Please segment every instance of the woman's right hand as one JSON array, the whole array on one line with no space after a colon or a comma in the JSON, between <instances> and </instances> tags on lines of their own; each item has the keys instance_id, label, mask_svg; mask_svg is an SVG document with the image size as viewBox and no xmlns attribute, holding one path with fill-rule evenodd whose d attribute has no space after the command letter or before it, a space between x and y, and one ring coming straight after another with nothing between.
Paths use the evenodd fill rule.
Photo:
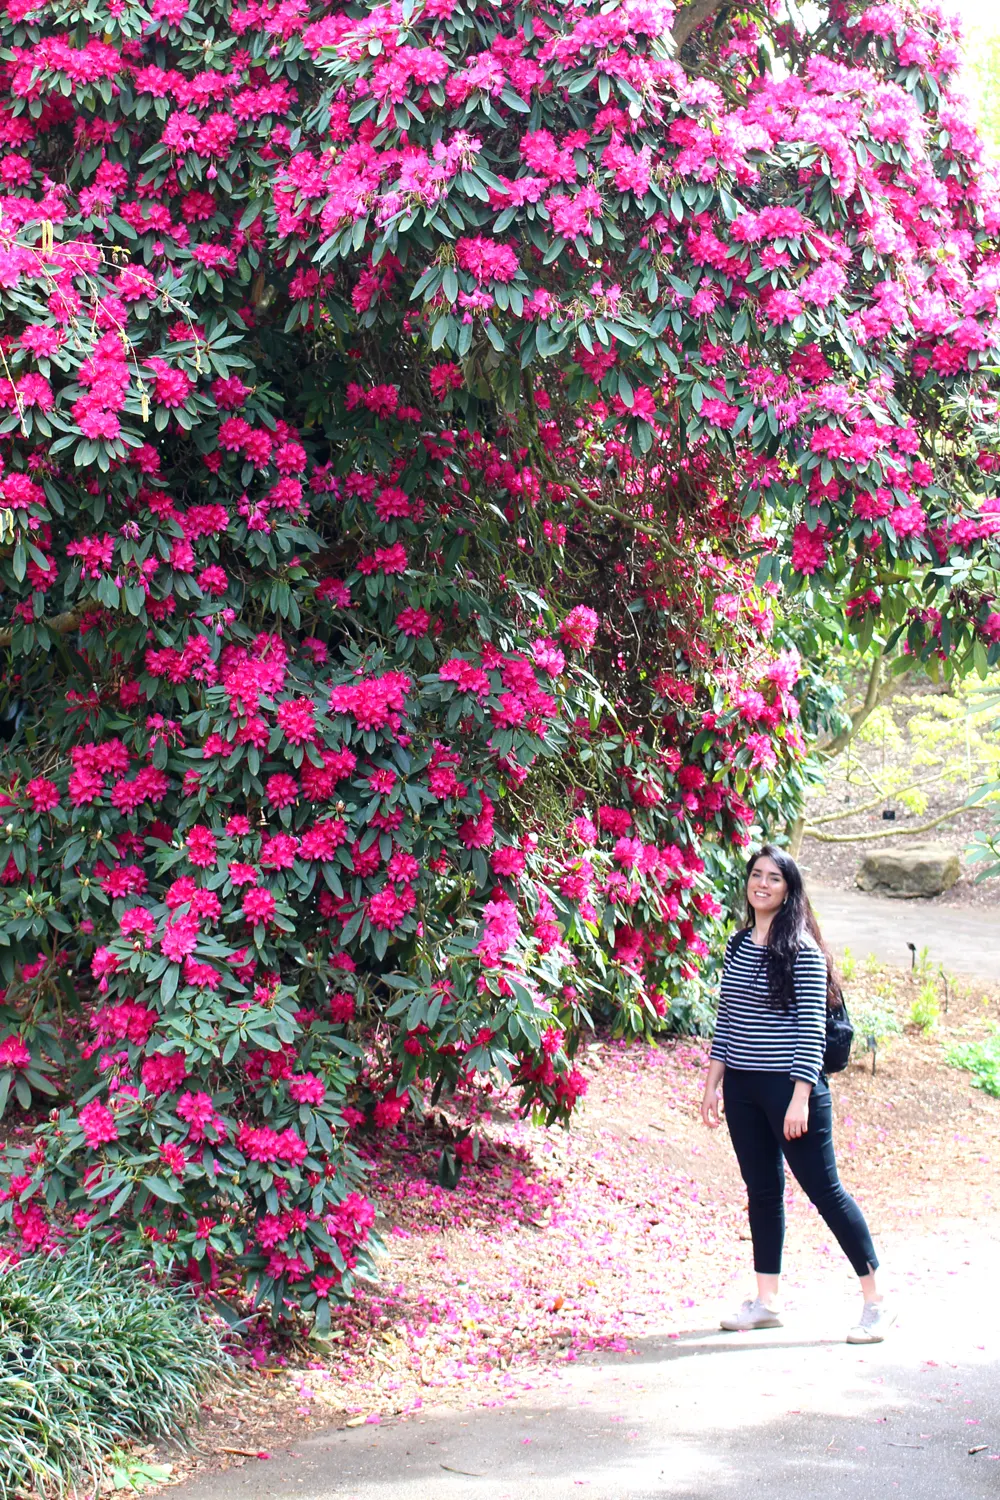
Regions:
<instances>
[{"instance_id":1,"label":"woman's right hand","mask_svg":"<svg viewBox=\"0 0 1000 1500\"><path fill-rule=\"evenodd\" d=\"M701 1115L703 1123L709 1128L714 1129L720 1127L723 1110L723 1105L720 1085L711 1083L706 1086L701 1103Z\"/></svg>"},{"instance_id":2,"label":"woman's right hand","mask_svg":"<svg viewBox=\"0 0 1000 1500\"><path fill-rule=\"evenodd\" d=\"M722 1061L712 1058L709 1064L701 1106L702 1121L708 1128L715 1129L719 1127L723 1111L722 1088L725 1066Z\"/></svg>"}]
</instances>

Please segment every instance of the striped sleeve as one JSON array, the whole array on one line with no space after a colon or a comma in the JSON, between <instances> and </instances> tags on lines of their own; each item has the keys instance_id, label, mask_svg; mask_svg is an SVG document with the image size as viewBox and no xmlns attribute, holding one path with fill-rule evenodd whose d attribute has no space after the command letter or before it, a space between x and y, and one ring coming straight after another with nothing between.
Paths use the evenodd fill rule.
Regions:
<instances>
[{"instance_id":1,"label":"striped sleeve","mask_svg":"<svg viewBox=\"0 0 1000 1500\"><path fill-rule=\"evenodd\" d=\"M710 1055L711 1059L725 1063L726 1059L729 1023L728 1004L725 997L724 986L720 986L720 990L715 1027ZM724 960L723 977L730 964L733 942L731 937L727 942Z\"/></svg>"},{"instance_id":2,"label":"striped sleeve","mask_svg":"<svg viewBox=\"0 0 1000 1500\"><path fill-rule=\"evenodd\" d=\"M794 1055L790 1073L792 1078L816 1084L822 1069L826 1035L827 969L825 956L814 945L803 943L796 960L793 974L796 1005L796 1038Z\"/></svg>"}]
</instances>

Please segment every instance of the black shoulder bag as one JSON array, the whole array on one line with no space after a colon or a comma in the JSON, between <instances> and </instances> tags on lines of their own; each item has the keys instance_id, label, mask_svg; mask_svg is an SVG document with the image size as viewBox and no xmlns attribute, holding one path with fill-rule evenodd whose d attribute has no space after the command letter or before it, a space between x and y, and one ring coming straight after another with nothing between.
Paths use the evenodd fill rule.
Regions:
<instances>
[{"instance_id":1,"label":"black shoulder bag","mask_svg":"<svg viewBox=\"0 0 1000 1500\"><path fill-rule=\"evenodd\" d=\"M842 992L838 990L838 1003L827 1006L826 1033L822 1072L827 1075L844 1071L849 1063L854 1036L854 1031ZM734 958L750 935L751 928L743 928L732 937L729 956Z\"/></svg>"},{"instance_id":2,"label":"black shoulder bag","mask_svg":"<svg viewBox=\"0 0 1000 1500\"><path fill-rule=\"evenodd\" d=\"M823 1071L827 1074L840 1072L846 1069L849 1063L854 1036L854 1029L847 1010L842 991L838 989L838 1004L827 1007L825 1048L824 1052Z\"/></svg>"}]
</instances>

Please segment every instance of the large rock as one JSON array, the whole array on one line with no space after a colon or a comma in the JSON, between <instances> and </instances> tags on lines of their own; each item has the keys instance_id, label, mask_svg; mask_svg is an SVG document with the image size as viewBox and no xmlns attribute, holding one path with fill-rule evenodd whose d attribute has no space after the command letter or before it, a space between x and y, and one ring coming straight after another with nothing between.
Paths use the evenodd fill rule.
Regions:
<instances>
[{"instance_id":1,"label":"large rock","mask_svg":"<svg viewBox=\"0 0 1000 1500\"><path fill-rule=\"evenodd\" d=\"M902 849L878 850L866 855L856 877L856 883L861 889L899 898L934 897L949 889L960 878L961 868L958 855L943 845L928 843Z\"/></svg>"}]
</instances>

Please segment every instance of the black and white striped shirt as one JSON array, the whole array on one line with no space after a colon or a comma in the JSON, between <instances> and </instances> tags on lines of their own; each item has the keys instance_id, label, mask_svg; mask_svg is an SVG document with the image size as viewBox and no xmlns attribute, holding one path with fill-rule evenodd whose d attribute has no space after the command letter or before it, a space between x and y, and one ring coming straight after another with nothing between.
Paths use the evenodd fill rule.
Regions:
<instances>
[{"instance_id":1,"label":"black and white striped shirt","mask_svg":"<svg viewBox=\"0 0 1000 1500\"><path fill-rule=\"evenodd\" d=\"M776 1071L815 1084L821 1072L825 1046L827 1003L827 961L809 934L804 934L794 968L794 999L786 1016L767 1004L767 951L754 943L748 933L737 946L737 933L727 943L711 1057L736 1070Z\"/></svg>"}]
</instances>

